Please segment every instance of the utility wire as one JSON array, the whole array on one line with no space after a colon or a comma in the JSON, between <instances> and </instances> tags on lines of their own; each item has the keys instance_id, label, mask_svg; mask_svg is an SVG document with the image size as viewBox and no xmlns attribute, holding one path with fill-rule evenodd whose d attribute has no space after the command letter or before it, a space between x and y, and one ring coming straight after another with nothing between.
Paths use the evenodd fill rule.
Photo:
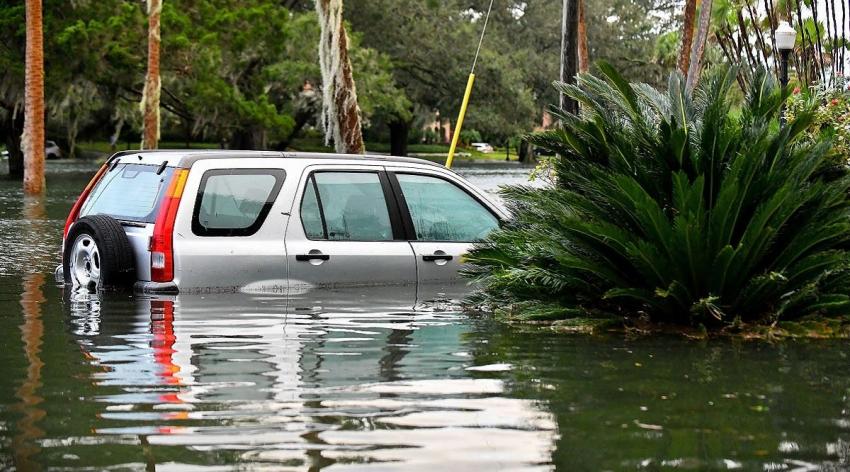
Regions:
<instances>
[{"instance_id":1,"label":"utility wire","mask_svg":"<svg viewBox=\"0 0 850 472\"><path fill-rule=\"evenodd\" d=\"M470 74L474 73L475 66L479 55L488 22L491 11L494 1L495 0L490 0L483 27L479 41L474 58L471 69Z\"/></svg>"}]
</instances>

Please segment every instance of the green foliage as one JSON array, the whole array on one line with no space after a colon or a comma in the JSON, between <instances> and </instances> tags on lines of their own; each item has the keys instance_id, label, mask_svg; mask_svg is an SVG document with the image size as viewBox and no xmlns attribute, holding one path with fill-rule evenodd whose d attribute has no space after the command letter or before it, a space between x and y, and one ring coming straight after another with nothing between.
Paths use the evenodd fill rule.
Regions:
<instances>
[{"instance_id":1,"label":"green foliage","mask_svg":"<svg viewBox=\"0 0 850 472\"><path fill-rule=\"evenodd\" d=\"M805 132L806 138L811 141L817 140L821 134L828 134L833 136L832 142L833 146L831 154L836 165L847 165L850 154L850 88L850 82L844 76L836 77L832 83L821 83L808 88L795 88L787 104L787 117L792 119L799 114L814 109L814 117L810 125Z\"/></svg>"},{"instance_id":2,"label":"green foliage","mask_svg":"<svg viewBox=\"0 0 850 472\"><path fill-rule=\"evenodd\" d=\"M481 142L482 140L481 133L474 129L462 129L460 133L459 140L463 145L468 145L473 142Z\"/></svg>"},{"instance_id":3,"label":"green foliage","mask_svg":"<svg viewBox=\"0 0 850 472\"><path fill-rule=\"evenodd\" d=\"M736 320L767 323L817 313L847 313L850 306L850 279L848 275L850 232L850 179L846 174L824 173L830 146L828 138L804 139L803 134L813 121L812 112L801 112L781 130L776 123L780 107L787 95L763 69L756 73L740 110L732 114L729 90L736 71L725 69L705 76L692 95L687 94L680 75L670 77L667 93L642 84L628 84L610 65L600 64L602 78L581 75L578 86L559 86L582 105L581 116L558 112L563 127L534 136L532 141L561 155L552 162L556 185L543 189L512 187L503 191L515 218L471 251L469 274L484 285L480 299L494 305L531 304L530 313L538 311L551 317L553 305L560 308L565 318L582 314L648 318L652 321L711 326L726 325Z\"/></svg>"},{"instance_id":4,"label":"green foliage","mask_svg":"<svg viewBox=\"0 0 850 472\"><path fill-rule=\"evenodd\" d=\"M164 2L162 14L161 95L163 136L228 143L234 147L285 148L295 136L311 129L320 97L317 49L319 32L313 1L229 0L194 0L190 2ZM439 113L445 119L455 120L482 25L482 14L488 2L395 0L346 0L344 15L350 39L350 54L366 135L386 136L386 129L409 142L419 142L417 133ZM72 142L79 131L80 139L105 139L114 134L133 142L140 127L139 102L146 69L147 23L144 2L120 0L44 0L45 54L48 125L51 138ZM558 74L557 61L552 61L560 45L560 2L496 1L475 71L477 77L465 125L481 132L483 140L499 144L540 124L543 105L557 99L550 83ZM664 75L652 56L652 45L659 33L673 28L672 4L661 0L586 0L590 58L608 58L633 78L655 83ZM8 120L23 103L24 7L20 2L8 2L0 13L0 134L18 133ZM301 93L307 81L319 95Z\"/></svg>"}]
</instances>

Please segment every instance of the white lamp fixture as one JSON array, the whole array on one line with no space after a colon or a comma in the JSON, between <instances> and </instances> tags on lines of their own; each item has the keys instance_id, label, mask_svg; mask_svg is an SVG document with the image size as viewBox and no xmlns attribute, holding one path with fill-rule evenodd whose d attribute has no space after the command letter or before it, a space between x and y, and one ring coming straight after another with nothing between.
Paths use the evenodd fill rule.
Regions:
<instances>
[{"instance_id":1,"label":"white lamp fixture","mask_svg":"<svg viewBox=\"0 0 850 472\"><path fill-rule=\"evenodd\" d=\"M789 51L793 49L796 41L797 31L786 21L781 21L775 32L776 44L778 50L783 51Z\"/></svg>"}]
</instances>

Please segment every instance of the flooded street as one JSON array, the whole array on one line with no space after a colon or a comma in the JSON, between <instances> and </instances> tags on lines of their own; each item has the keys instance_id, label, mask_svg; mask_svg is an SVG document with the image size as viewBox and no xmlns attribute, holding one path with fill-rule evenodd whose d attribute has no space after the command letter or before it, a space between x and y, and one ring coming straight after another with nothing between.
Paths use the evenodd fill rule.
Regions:
<instances>
[{"instance_id":1,"label":"flooded street","mask_svg":"<svg viewBox=\"0 0 850 472\"><path fill-rule=\"evenodd\" d=\"M464 315L438 303L397 299L392 289L375 288L315 293L300 296L218 295L68 297L53 283L52 270L58 263L62 229L69 207L96 168L88 163L49 162L48 195L44 200L23 199L19 182L0 182L0 469L39 470L437 470L623 470L648 469L841 470L850 467L850 348L845 341L790 342L692 341L671 337L636 338L556 334L544 329L505 326L486 317ZM491 191L504 183L526 183L527 168L492 164L457 168L476 185Z\"/></svg>"}]
</instances>

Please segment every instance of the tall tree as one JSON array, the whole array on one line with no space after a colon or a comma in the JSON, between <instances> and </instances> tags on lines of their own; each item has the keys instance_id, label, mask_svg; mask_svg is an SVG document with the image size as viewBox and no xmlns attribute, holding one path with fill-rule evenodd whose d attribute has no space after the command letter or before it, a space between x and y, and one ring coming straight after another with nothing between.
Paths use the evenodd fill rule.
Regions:
<instances>
[{"instance_id":1,"label":"tall tree","mask_svg":"<svg viewBox=\"0 0 850 472\"><path fill-rule=\"evenodd\" d=\"M561 62L560 81L575 84L575 77L579 70L578 44L579 8L579 0L564 0L562 17ZM560 97L560 107L569 112L574 113L578 113L578 102L562 93Z\"/></svg>"},{"instance_id":2,"label":"tall tree","mask_svg":"<svg viewBox=\"0 0 850 472\"><path fill-rule=\"evenodd\" d=\"M680 73L687 75L690 63L691 54L694 32L694 27L696 12L697 0L686 0L684 12L684 17L682 25L682 40L677 63Z\"/></svg>"},{"instance_id":3,"label":"tall tree","mask_svg":"<svg viewBox=\"0 0 850 472\"><path fill-rule=\"evenodd\" d=\"M26 0L26 9L25 102L24 106L25 116L23 142L25 160L24 177L24 191L29 194L42 194L45 187L44 166L45 148L44 81L43 30L42 5L42 0Z\"/></svg>"},{"instance_id":4,"label":"tall tree","mask_svg":"<svg viewBox=\"0 0 850 472\"><path fill-rule=\"evenodd\" d=\"M585 13L585 0L578 0L578 23L577 27L578 41L578 71L584 73L588 71L589 67L589 57L587 39L587 31Z\"/></svg>"},{"instance_id":5,"label":"tall tree","mask_svg":"<svg viewBox=\"0 0 850 472\"><path fill-rule=\"evenodd\" d=\"M701 73L704 53L709 32L712 13L712 0L702 0L700 11L699 21L696 34L691 49L689 63L686 76L686 87L689 91L694 89Z\"/></svg>"},{"instance_id":6,"label":"tall tree","mask_svg":"<svg viewBox=\"0 0 850 472\"><path fill-rule=\"evenodd\" d=\"M319 46L319 57L323 86L322 123L325 131L326 142L333 141L336 152L360 154L365 151L362 135L360 112L348 49L349 41L342 18L342 0L317 0L316 5L321 31Z\"/></svg>"},{"instance_id":7,"label":"tall tree","mask_svg":"<svg viewBox=\"0 0 850 472\"><path fill-rule=\"evenodd\" d=\"M160 131L160 97L161 89L160 66L160 22L162 7L162 0L148 0L147 6L148 10L148 53L147 72L141 104L143 116L143 126L142 149L157 149Z\"/></svg>"}]
</instances>

